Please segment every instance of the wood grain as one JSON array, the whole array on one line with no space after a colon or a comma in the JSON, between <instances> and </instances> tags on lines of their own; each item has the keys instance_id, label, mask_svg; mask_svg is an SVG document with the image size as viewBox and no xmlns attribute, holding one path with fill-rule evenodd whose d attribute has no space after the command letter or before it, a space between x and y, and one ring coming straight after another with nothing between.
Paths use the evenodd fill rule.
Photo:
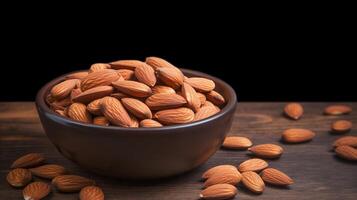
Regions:
<instances>
[{"instance_id":1,"label":"wood grain","mask_svg":"<svg viewBox=\"0 0 357 200\"><path fill-rule=\"evenodd\" d=\"M333 141L341 136L329 132L331 122L340 119L348 119L354 124L351 132L343 135L357 135L356 127L357 121L357 103L344 103L354 108L352 114L341 116L328 116L322 115L324 107L333 103L302 103L305 108L305 113L301 120L296 121L285 118L282 113L285 103L239 103L232 128L229 134L250 137L254 144L270 143L281 144L285 150L281 158L276 160L269 160L270 165L286 173L294 179L295 184L288 188L280 188L268 186L262 195L255 195L240 187L236 199L341 199L357 199L357 163L343 161L335 157L330 147ZM83 175L95 179L99 186L103 188L107 199L168 199L172 200L185 199L198 199L198 195L203 184L199 182L201 174L208 168L221 164L230 164L237 165L250 157L247 151L239 151L219 150L207 163L195 170L183 175L167 179L145 182L128 182L100 176L87 172L64 158L56 151L43 132L33 102L2 102L0 106L0 199L22 199L21 190L12 188L6 182L5 178L10 165L17 157L30 152L40 152L45 154L49 162L63 165L75 174ZM316 132L317 136L311 142L292 145L280 143L280 135L285 128L307 128ZM78 193L70 194L64 194L53 191L49 199L78 199Z\"/></svg>"}]
</instances>

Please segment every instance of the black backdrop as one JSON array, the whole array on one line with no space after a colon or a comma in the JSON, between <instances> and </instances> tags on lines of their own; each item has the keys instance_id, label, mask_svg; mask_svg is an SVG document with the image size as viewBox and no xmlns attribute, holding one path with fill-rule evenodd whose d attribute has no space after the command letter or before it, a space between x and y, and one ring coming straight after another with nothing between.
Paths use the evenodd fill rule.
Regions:
<instances>
[{"instance_id":1,"label":"black backdrop","mask_svg":"<svg viewBox=\"0 0 357 200\"><path fill-rule=\"evenodd\" d=\"M134 26L130 23L110 26L94 24L74 26L61 25L49 23L33 23L21 22L27 26L8 26L3 38L2 55L1 101L7 101L34 100L35 95L39 88L48 81L64 73L79 69L86 69L94 62L107 62L120 59L143 59L147 56L158 56L166 59L178 66L202 71L223 79L234 87L241 101L355 101L355 73L352 68L356 67L355 56L352 50L355 46L354 33L350 25L337 22L333 24L329 21L316 23L307 19L299 21L284 21L276 22L259 20L259 23L235 24L193 24L183 26L178 23L160 27L149 25Z\"/></svg>"}]
</instances>

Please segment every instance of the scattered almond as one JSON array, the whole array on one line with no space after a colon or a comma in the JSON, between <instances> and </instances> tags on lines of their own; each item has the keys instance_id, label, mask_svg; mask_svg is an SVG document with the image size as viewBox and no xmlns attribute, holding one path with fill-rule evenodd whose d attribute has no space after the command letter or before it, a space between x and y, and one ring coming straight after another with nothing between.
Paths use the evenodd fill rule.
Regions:
<instances>
[{"instance_id":1,"label":"scattered almond","mask_svg":"<svg viewBox=\"0 0 357 200\"><path fill-rule=\"evenodd\" d=\"M207 189L202 190L199 196L199 197L203 199L216 200L221 200L234 198L237 194L237 189L235 186L228 184L217 184L206 188Z\"/></svg>"},{"instance_id":2,"label":"scattered almond","mask_svg":"<svg viewBox=\"0 0 357 200\"><path fill-rule=\"evenodd\" d=\"M51 179L56 177L57 176L62 175L66 173L66 169L62 166L54 164L46 164L48 165L43 165L38 167L29 169L33 175L43 178Z\"/></svg>"},{"instance_id":3,"label":"scattered almond","mask_svg":"<svg viewBox=\"0 0 357 200\"><path fill-rule=\"evenodd\" d=\"M350 121L344 120L339 120L337 121L332 123L331 128L333 132L338 133L345 133L351 130L352 126L352 123Z\"/></svg>"},{"instance_id":4,"label":"scattered almond","mask_svg":"<svg viewBox=\"0 0 357 200\"><path fill-rule=\"evenodd\" d=\"M129 115L122 105L119 100L113 97L105 97L102 99L101 108L102 112L105 117L113 124L124 127L130 127L132 123L132 121Z\"/></svg>"},{"instance_id":5,"label":"scattered almond","mask_svg":"<svg viewBox=\"0 0 357 200\"><path fill-rule=\"evenodd\" d=\"M82 188L79 195L79 199L82 200L104 200L104 194L101 188L100 188L96 186L87 186L83 188Z\"/></svg>"},{"instance_id":6,"label":"scattered almond","mask_svg":"<svg viewBox=\"0 0 357 200\"><path fill-rule=\"evenodd\" d=\"M42 199L48 195L51 191L50 185L46 183L42 182L33 182L26 186L23 191L23 196L25 200L38 200Z\"/></svg>"},{"instance_id":7,"label":"scattered almond","mask_svg":"<svg viewBox=\"0 0 357 200\"><path fill-rule=\"evenodd\" d=\"M246 188L255 193L262 193L264 190L265 189L265 185L262 179L257 173L252 171L247 171L249 172L243 172L242 175L242 182Z\"/></svg>"},{"instance_id":8,"label":"scattered almond","mask_svg":"<svg viewBox=\"0 0 357 200\"><path fill-rule=\"evenodd\" d=\"M344 145L340 146L338 146L335 150L336 154L340 157L344 159L353 161L357 161L357 149L350 146Z\"/></svg>"},{"instance_id":9,"label":"scattered almond","mask_svg":"<svg viewBox=\"0 0 357 200\"><path fill-rule=\"evenodd\" d=\"M304 111L302 105L298 103L290 103L286 105L284 109L285 114L292 119L296 120L300 119L303 114Z\"/></svg>"},{"instance_id":10,"label":"scattered almond","mask_svg":"<svg viewBox=\"0 0 357 200\"><path fill-rule=\"evenodd\" d=\"M213 103L214 104L218 106L223 106L221 105L225 104L225 100L223 96L217 92L216 91L212 91L206 94L207 99Z\"/></svg>"},{"instance_id":11,"label":"scattered almond","mask_svg":"<svg viewBox=\"0 0 357 200\"><path fill-rule=\"evenodd\" d=\"M251 152L252 152L255 156L263 158L276 158L280 157L283 152L283 148L281 146L273 144L259 144L261 145L256 145L250 148L247 149Z\"/></svg>"},{"instance_id":12,"label":"scattered almond","mask_svg":"<svg viewBox=\"0 0 357 200\"><path fill-rule=\"evenodd\" d=\"M109 126L110 122L109 121L106 117L102 116L98 116L93 119L93 124L98 125L105 126Z\"/></svg>"},{"instance_id":13,"label":"scattered almond","mask_svg":"<svg viewBox=\"0 0 357 200\"><path fill-rule=\"evenodd\" d=\"M181 124L191 122L194 118L194 113L191 109L182 107L183 108L170 109L158 111L155 115L159 122L163 124Z\"/></svg>"},{"instance_id":14,"label":"scattered almond","mask_svg":"<svg viewBox=\"0 0 357 200\"><path fill-rule=\"evenodd\" d=\"M97 87L100 86L105 86L109 85L113 82L117 81L120 78L116 71L111 69L104 69L102 70L93 72L89 74L88 75L87 77L82 80L81 85L81 89L83 92L91 88Z\"/></svg>"},{"instance_id":15,"label":"scattered almond","mask_svg":"<svg viewBox=\"0 0 357 200\"><path fill-rule=\"evenodd\" d=\"M45 159L43 155L38 153L29 153L31 154L27 154L23 156L22 156L16 160L15 160L11 166L11 168L26 168L34 166L41 164L42 164Z\"/></svg>"},{"instance_id":16,"label":"scattered almond","mask_svg":"<svg viewBox=\"0 0 357 200\"><path fill-rule=\"evenodd\" d=\"M262 179L266 182L274 185L285 186L293 184L293 181L289 176L282 172L276 169L272 168L267 168L262 171L261 174Z\"/></svg>"},{"instance_id":17,"label":"scattered almond","mask_svg":"<svg viewBox=\"0 0 357 200\"><path fill-rule=\"evenodd\" d=\"M154 120L150 119L145 119L141 121L140 122L140 127L147 127L145 128L154 127L163 127L161 126L163 125L158 122Z\"/></svg>"},{"instance_id":18,"label":"scattered almond","mask_svg":"<svg viewBox=\"0 0 357 200\"><path fill-rule=\"evenodd\" d=\"M12 186L15 187L22 187L26 185L32 180L32 176L30 171L27 169L20 168L16 168L16 169L11 170L8 174L6 178L8 183Z\"/></svg>"},{"instance_id":19,"label":"scattered almond","mask_svg":"<svg viewBox=\"0 0 357 200\"><path fill-rule=\"evenodd\" d=\"M352 112L352 108L348 106L344 105L333 105L326 107L324 113L327 115L341 115L348 114Z\"/></svg>"},{"instance_id":20,"label":"scattered almond","mask_svg":"<svg viewBox=\"0 0 357 200\"><path fill-rule=\"evenodd\" d=\"M181 96L177 94L157 93L159 94L156 94L152 95L145 100L145 104L152 110L158 110L174 108L182 106L188 102Z\"/></svg>"},{"instance_id":21,"label":"scattered almond","mask_svg":"<svg viewBox=\"0 0 357 200\"><path fill-rule=\"evenodd\" d=\"M154 69L150 66L146 64L143 64L135 69L135 75L138 80L143 83L151 87L153 87L156 83L156 77Z\"/></svg>"},{"instance_id":22,"label":"scattered almond","mask_svg":"<svg viewBox=\"0 0 357 200\"><path fill-rule=\"evenodd\" d=\"M205 78L197 77L190 77L192 78L188 78L184 81L187 83L191 86L196 90L199 92L207 93L208 92L212 91L215 87L215 83L211 80Z\"/></svg>"},{"instance_id":23,"label":"scattered almond","mask_svg":"<svg viewBox=\"0 0 357 200\"><path fill-rule=\"evenodd\" d=\"M221 171L218 173L214 173L205 181L204 186L204 187L208 187L213 185L227 183L227 184L236 185L241 181L242 177L238 170L234 170L228 169L230 170L224 170L224 168L221 168Z\"/></svg>"},{"instance_id":24,"label":"scattered almond","mask_svg":"<svg viewBox=\"0 0 357 200\"><path fill-rule=\"evenodd\" d=\"M334 141L336 142L333 143L333 147L336 147L345 145L353 147L355 147L356 149L357 145L357 136L344 136L346 137L342 137Z\"/></svg>"},{"instance_id":25,"label":"scattered almond","mask_svg":"<svg viewBox=\"0 0 357 200\"><path fill-rule=\"evenodd\" d=\"M92 122L92 118L91 115L86 108L86 105L85 105L81 103L73 103L68 109L67 116L68 114L68 117L74 120L80 121L86 123L90 123Z\"/></svg>"},{"instance_id":26,"label":"scattered almond","mask_svg":"<svg viewBox=\"0 0 357 200\"><path fill-rule=\"evenodd\" d=\"M233 136L227 136L224 141L222 145L223 148L232 149L244 150L252 146L252 141L245 137Z\"/></svg>"},{"instance_id":27,"label":"scattered almond","mask_svg":"<svg viewBox=\"0 0 357 200\"><path fill-rule=\"evenodd\" d=\"M298 129L292 128L294 129L288 129L284 131L282 135L282 139L286 142L291 143L300 143L312 140L315 136L315 133L310 130L306 129Z\"/></svg>"},{"instance_id":28,"label":"scattered almond","mask_svg":"<svg viewBox=\"0 0 357 200\"><path fill-rule=\"evenodd\" d=\"M137 97L147 97L151 95L152 93L151 88L146 85L142 83L135 81L123 80L125 81L117 81L112 83L113 86L119 91L132 96Z\"/></svg>"},{"instance_id":29,"label":"scattered almond","mask_svg":"<svg viewBox=\"0 0 357 200\"><path fill-rule=\"evenodd\" d=\"M255 158L244 161L240 164L238 168L239 172L254 171L260 171L268 167L268 163L265 161L261 159Z\"/></svg>"},{"instance_id":30,"label":"scattered almond","mask_svg":"<svg viewBox=\"0 0 357 200\"><path fill-rule=\"evenodd\" d=\"M56 187L58 191L65 192L76 192L80 190L84 187L88 186L95 185L95 181L87 178L75 175L61 175L56 177L52 180L52 184Z\"/></svg>"},{"instance_id":31,"label":"scattered almond","mask_svg":"<svg viewBox=\"0 0 357 200\"><path fill-rule=\"evenodd\" d=\"M237 171L237 168L235 166L231 165L221 165L211 168L204 172L203 176L202 174L202 179L207 179L211 177L212 175L216 174L220 174L224 172L231 171Z\"/></svg>"},{"instance_id":32,"label":"scattered almond","mask_svg":"<svg viewBox=\"0 0 357 200\"><path fill-rule=\"evenodd\" d=\"M121 101L124 107L132 114L137 117L141 119L150 119L152 118L152 114L151 111L148 106L144 103L136 99L132 98L122 98Z\"/></svg>"}]
</instances>

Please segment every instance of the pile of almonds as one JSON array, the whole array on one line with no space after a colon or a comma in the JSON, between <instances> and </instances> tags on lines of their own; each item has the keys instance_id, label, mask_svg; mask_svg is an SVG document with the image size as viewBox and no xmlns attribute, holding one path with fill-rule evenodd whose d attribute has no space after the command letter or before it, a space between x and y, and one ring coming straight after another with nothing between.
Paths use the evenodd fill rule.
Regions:
<instances>
[{"instance_id":1,"label":"pile of almonds","mask_svg":"<svg viewBox=\"0 0 357 200\"><path fill-rule=\"evenodd\" d=\"M104 194L101 188L95 186L95 181L87 178L75 175L69 175L67 170L62 166L54 164L45 164L45 158L42 154L36 153L30 153L15 160L11 166L12 170L8 174L6 178L8 183L12 186L18 188L24 187L23 192L23 196L25 200L38 200L47 196L51 191L51 185L44 181L37 181L31 182L34 176L47 180L51 180L52 185L60 192L76 192L80 191L79 200L104 200Z\"/></svg>"},{"instance_id":2,"label":"pile of almonds","mask_svg":"<svg viewBox=\"0 0 357 200\"><path fill-rule=\"evenodd\" d=\"M50 108L58 114L77 121L105 126L112 125L124 127L160 127L164 125L183 124L201 120L211 116L219 112L221 107L226 103L224 97L215 90L215 83L210 79L199 77L185 77L181 70L165 60L157 57L147 57L145 62L134 60L121 60L109 63L99 63L93 64L87 72L78 72L66 76L66 80L54 86L47 97L46 101Z\"/></svg>"},{"instance_id":3,"label":"pile of almonds","mask_svg":"<svg viewBox=\"0 0 357 200\"><path fill-rule=\"evenodd\" d=\"M293 179L281 171L273 168L268 168L268 163L264 159L278 159L283 153L283 148L276 144L264 144L254 145L249 138L238 136L227 136L222 144L222 148L234 150L248 150L250 154L258 158L249 159L241 163L238 168L232 165L219 165L208 170L201 176L204 181L204 187L199 196L203 199L230 199L236 196L238 192L236 186L241 184L254 193L260 194L265 190L265 183L277 186L281 186L285 187L294 183ZM334 150L338 156L346 160L357 161L357 136L346 136L336 140L333 145ZM282 134L282 141L285 143L303 143L312 140L316 135L312 130L297 128L286 129ZM298 103L290 103L285 106L284 111L285 116L293 120L297 120L301 118L304 112L303 106ZM339 134L348 132L352 127L352 122L345 120L339 120L332 123L331 128L331 132ZM349 107L344 105L335 105L325 108L324 115L343 115L348 114L353 110Z\"/></svg>"}]
</instances>

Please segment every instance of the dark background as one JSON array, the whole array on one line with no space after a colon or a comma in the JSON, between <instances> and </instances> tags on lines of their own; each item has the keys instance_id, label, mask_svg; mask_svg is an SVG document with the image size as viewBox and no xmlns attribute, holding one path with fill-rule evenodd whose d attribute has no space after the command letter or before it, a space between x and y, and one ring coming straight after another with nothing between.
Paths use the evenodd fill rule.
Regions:
<instances>
[{"instance_id":1,"label":"dark background","mask_svg":"<svg viewBox=\"0 0 357 200\"><path fill-rule=\"evenodd\" d=\"M356 43L355 24L350 22L347 17L337 18L333 16L300 16L279 16L269 15L256 17L252 16L236 20L232 18L220 19L205 17L159 21L144 17L136 20L118 19L114 22L90 20L92 18L43 21L44 16L35 17L29 16L18 21L9 21L3 29L2 45L1 101L13 101L34 100L36 93L43 84L60 75L77 69L87 69L94 62L108 62L121 59L143 59L147 56L158 56L164 58L178 66L198 70L221 78L234 87L241 101L356 101L356 74L352 68L356 68L355 53Z\"/></svg>"}]
</instances>

